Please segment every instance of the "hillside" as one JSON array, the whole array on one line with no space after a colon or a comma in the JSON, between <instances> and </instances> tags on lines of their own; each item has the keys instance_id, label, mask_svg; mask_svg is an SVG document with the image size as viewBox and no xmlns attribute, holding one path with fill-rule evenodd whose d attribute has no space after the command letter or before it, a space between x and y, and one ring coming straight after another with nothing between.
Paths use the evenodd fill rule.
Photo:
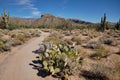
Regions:
<instances>
[{"instance_id":1,"label":"hillside","mask_svg":"<svg viewBox=\"0 0 120 80\"><path fill-rule=\"evenodd\" d=\"M93 24L91 22L87 22L82 20L76 19L68 19L57 17L53 15L49 14L44 14L40 16L42 17L40 18L25 18L11 17L10 19L10 23L16 25L21 25L34 26L50 25L57 25L65 23L71 23L73 25L84 25L84 26L89 24ZM1 16L0 18L0 22L2 20Z\"/></svg>"}]
</instances>

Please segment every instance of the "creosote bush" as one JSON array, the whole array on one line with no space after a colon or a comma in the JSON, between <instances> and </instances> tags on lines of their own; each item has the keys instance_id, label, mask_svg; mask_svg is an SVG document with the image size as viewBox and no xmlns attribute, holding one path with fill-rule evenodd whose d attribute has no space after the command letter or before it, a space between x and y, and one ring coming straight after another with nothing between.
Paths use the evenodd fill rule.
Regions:
<instances>
[{"instance_id":1,"label":"creosote bush","mask_svg":"<svg viewBox=\"0 0 120 80\"><path fill-rule=\"evenodd\" d=\"M4 43L0 41L0 53L4 51L3 50Z\"/></svg>"},{"instance_id":2,"label":"creosote bush","mask_svg":"<svg viewBox=\"0 0 120 80\"><path fill-rule=\"evenodd\" d=\"M101 47L101 44L95 41L90 41L87 45L88 48L95 49L99 49L97 48Z\"/></svg>"},{"instance_id":3,"label":"creosote bush","mask_svg":"<svg viewBox=\"0 0 120 80\"><path fill-rule=\"evenodd\" d=\"M96 52L92 55L90 56L94 59L99 60L102 58L105 58L109 56L110 55L110 51L102 46L100 47L97 49L96 48Z\"/></svg>"},{"instance_id":4,"label":"creosote bush","mask_svg":"<svg viewBox=\"0 0 120 80\"><path fill-rule=\"evenodd\" d=\"M5 30L7 29L1 30L0 28L0 53L2 53L6 51L10 51L12 46L13 47L14 47L22 44L30 39L30 38L35 37L39 37L40 35L40 30L38 29L21 29L17 30L19 29L13 30Z\"/></svg>"},{"instance_id":5,"label":"creosote bush","mask_svg":"<svg viewBox=\"0 0 120 80\"><path fill-rule=\"evenodd\" d=\"M76 42L77 45L81 45L83 41L82 40L80 37L74 37L73 36L72 41Z\"/></svg>"},{"instance_id":6,"label":"creosote bush","mask_svg":"<svg viewBox=\"0 0 120 80\"><path fill-rule=\"evenodd\" d=\"M108 76L109 77L108 75L112 73L112 69L101 64L91 64L91 69L86 71L86 70L81 71L81 74L84 78L85 77L86 80L109 80Z\"/></svg>"},{"instance_id":7,"label":"creosote bush","mask_svg":"<svg viewBox=\"0 0 120 80\"><path fill-rule=\"evenodd\" d=\"M45 38L44 42L53 42L55 44L59 44L61 41L58 36L54 35L50 35L49 37Z\"/></svg>"},{"instance_id":8,"label":"creosote bush","mask_svg":"<svg viewBox=\"0 0 120 80\"><path fill-rule=\"evenodd\" d=\"M104 36L99 39L99 40L101 43L113 46L116 46L117 44L116 39L115 39L112 37L106 36Z\"/></svg>"},{"instance_id":9,"label":"creosote bush","mask_svg":"<svg viewBox=\"0 0 120 80\"><path fill-rule=\"evenodd\" d=\"M120 79L120 62L116 63L114 70L115 68L115 73L117 73Z\"/></svg>"},{"instance_id":10,"label":"creosote bush","mask_svg":"<svg viewBox=\"0 0 120 80\"><path fill-rule=\"evenodd\" d=\"M67 45L72 45L73 43L71 39L67 38L65 39L61 42Z\"/></svg>"},{"instance_id":11,"label":"creosote bush","mask_svg":"<svg viewBox=\"0 0 120 80\"><path fill-rule=\"evenodd\" d=\"M52 45L52 49L47 49L45 53L42 54L41 52L39 59L42 61L43 66L43 70L44 70L54 76L58 77L60 79L64 80L68 80L68 77L71 75L77 73L75 74L79 73L81 67L82 61L80 57L79 57L77 52L76 51L74 47L69 45L70 46L67 46L63 44L60 44L56 45Z\"/></svg>"}]
</instances>

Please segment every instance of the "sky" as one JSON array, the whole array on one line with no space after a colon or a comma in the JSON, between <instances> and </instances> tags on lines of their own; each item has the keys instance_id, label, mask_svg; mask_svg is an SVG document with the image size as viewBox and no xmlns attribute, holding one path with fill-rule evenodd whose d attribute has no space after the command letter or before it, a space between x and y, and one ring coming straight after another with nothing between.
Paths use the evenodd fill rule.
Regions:
<instances>
[{"instance_id":1,"label":"sky","mask_svg":"<svg viewBox=\"0 0 120 80\"><path fill-rule=\"evenodd\" d=\"M100 22L101 16L102 18L105 12L107 16L107 21L113 22L117 22L120 18L120 0L0 0L0 14L1 16L3 12L3 8L6 7L7 11L9 11L11 16L13 17L30 18L40 18L41 15L46 13L54 15L59 17L68 18L73 18L87 21L92 22Z\"/></svg>"}]
</instances>

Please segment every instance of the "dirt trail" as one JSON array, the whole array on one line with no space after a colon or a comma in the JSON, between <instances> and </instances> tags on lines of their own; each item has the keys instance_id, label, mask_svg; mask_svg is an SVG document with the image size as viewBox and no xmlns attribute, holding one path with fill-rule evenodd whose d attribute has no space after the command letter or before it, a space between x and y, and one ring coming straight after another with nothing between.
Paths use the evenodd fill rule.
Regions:
<instances>
[{"instance_id":1,"label":"dirt trail","mask_svg":"<svg viewBox=\"0 0 120 80\"><path fill-rule=\"evenodd\" d=\"M20 48L19 46L19 49L12 51L8 57L0 64L0 80L41 80L40 77L37 76L37 72L39 71L32 69L32 66L28 65L33 61L31 60L35 60L36 58L36 54L35 54L31 52L39 48L38 44L42 41L44 41L42 40L50 34L48 33L46 33L42 32L40 37L33 39L24 45L23 44Z\"/></svg>"}]
</instances>

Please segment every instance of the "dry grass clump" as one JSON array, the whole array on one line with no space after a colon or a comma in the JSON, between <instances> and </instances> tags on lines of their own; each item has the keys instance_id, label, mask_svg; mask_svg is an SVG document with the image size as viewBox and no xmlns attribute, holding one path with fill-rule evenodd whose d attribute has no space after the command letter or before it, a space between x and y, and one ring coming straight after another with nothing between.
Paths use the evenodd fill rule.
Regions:
<instances>
[{"instance_id":1,"label":"dry grass clump","mask_svg":"<svg viewBox=\"0 0 120 80\"><path fill-rule=\"evenodd\" d=\"M18 29L10 31L8 30L0 30L0 36L1 34L0 39L0 52L9 51L11 50L11 46L12 47L23 44L25 42L29 40L30 38L35 37L39 37L40 36L40 32L39 29L21 29L17 30Z\"/></svg>"},{"instance_id":2,"label":"dry grass clump","mask_svg":"<svg viewBox=\"0 0 120 80\"><path fill-rule=\"evenodd\" d=\"M20 30L13 30L10 32L10 36L13 38L18 35L20 34L21 36L21 34L25 36L27 38L35 37L39 37L40 35L40 31L37 29L24 29Z\"/></svg>"},{"instance_id":3,"label":"dry grass clump","mask_svg":"<svg viewBox=\"0 0 120 80\"><path fill-rule=\"evenodd\" d=\"M101 43L113 46L117 46L117 42L115 38L108 36L104 36L100 38L99 39L99 40Z\"/></svg>"},{"instance_id":4,"label":"dry grass clump","mask_svg":"<svg viewBox=\"0 0 120 80\"><path fill-rule=\"evenodd\" d=\"M75 36L79 36L81 33L79 32L81 31L76 29L71 31L71 35Z\"/></svg>"},{"instance_id":5,"label":"dry grass clump","mask_svg":"<svg viewBox=\"0 0 120 80\"><path fill-rule=\"evenodd\" d=\"M115 68L111 68L107 66L104 66L106 65L99 63L95 63L97 64L91 64L91 66L90 70L81 70L81 74L79 74L85 78L85 79L90 80L120 80L120 66L118 63L117 66Z\"/></svg>"},{"instance_id":6,"label":"dry grass clump","mask_svg":"<svg viewBox=\"0 0 120 80\"><path fill-rule=\"evenodd\" d=\"M14 37L15 40L19 40L23 42L27 41L27 39L25 35L23 34L18 34L15 36Z\"/></svg>"},{"instance_id":7,"label":"dry grass clump","mask_svg":"<svg viewBox=\"0 0 120 80\"><path fill-rule=\"evenodd\" d=\"M0 29L0 36L3 36L4 35L1 31Z\"/></svg>"},{"instance_id":8,"label":"dry grass clump","mask_svg":"<svg viewBox=\"0 0 120 80\"><path fill-rule=\"evenodd\" d=\"M72 35L71 32L67 31L65 31L62 33L66 35L64 36L71 36Z\"/></svg>"},{"instance_id":9,"label":"dry grass clump","mask_svg":"<svg viewBox=\"0 0 120 80\"><path fill-rule=\"evenodd\" d=\"M88 54L85 50L78 47L77 46L77 51L79 55L83 58L87 57L88 55Z\"/></svg>"},{"instance_id":10,"label":"dry grass clump","mask_svg":"<svg viewBox=\"0 0 120 80\"><path fill-rule=\"evenodd\" d=\"M102 46L101 45L99 42L95 41L91 41L87 43L87 48L96 49L97 49Z\"/></svg>"},{"instance_id":11,"label":"dry grass clump","mask_svg":"<svg viewBox=\"0 0 120 80\"><path fill-rule=\"evenodd\" d=\"M5 51L10 51L12 46L10 42L9 41L3 42L5 41L0 40L0 53L4 52Z\"/></svg>"},{"instance_id":12,"label":"dry grass clump","mask_svg":"<svg viewBox=\"0 0 120 80\"><path fill-rule=\"evenodd\" d=\"M112 73L112 69L103 65L104 64L92 64L91 67L91 69L86 71L87 70L83 70L81 73L81 74L85 79L90 80L109 80L109 76L108 75Z\"/></svg>"},{"instance_id":13,"label":"dry grass clump","mask_svg":"<svg viewBox=\"0 0 120 80\"><path fill-rule=\"evenodd\" d=\"M97 49L95 49L96 52L90 56L92 59L99 60L102 58L107 58L110 54L110 50L105 48L106 47L101 46Z\"/></svg>"},{"instance_id":14,"label":"dry grass clump","mask_svg":"<svg viewBox=\"0 0 120 80\"><path fill-rule=\"evenodd\" d=\"M88 34L91 39L92 37L92 39L97 37L100 36L100 32L94 31L88 31Z\"/></svg>"},{"instance_id":15,"label":"dry grass clump","mask_svg":"<svg viewBox=\"0 0 120 80\"><path fill-rule=\"evenodd\" d=\"M83 41L82 40L80 37L73 37L71 40L74 42L76 42L76 45L81 45Z\"/></svg>"},{"instance_id":16,"label":"dry grass clump","mask_svg":"<svg viewBox=\"0 0 120 80\"><path fill-rule=\"evenodd\" d=\"M115 71L115 73L117 76L116 77L120 79L120 62L119 62L115 65L115 69L114 67Z\"/></svg>"},{"instance_id":17,"label":"dry grass clump","mask_svg":"<svg viewBox=\"0 0 120 80\"><path fill-rule=\"evenodd\" d=\"M3 50L4 43L0 41L0 53L4 51Z\"/></svg>"},{"instance_id":18,"label":"dry grass clump","mask_svg":"<svg viewBox=\"0 0 120 80\"><path fill-rule=\"evenodd\" d=\"M48 29L40 29L44 32L50 32L52 30Z\"/></svg>"},{"instance_id":19,"label":"dry grass clump","mask_svg":"<svg viewBox=\"0 0 120 80\"><path fill-rule=\"evenodd\" d=\"M88 36L88 33L86 32L82 32L83 37L84 36Z\"/></svg>"},{"instance_id":20,"label":"dry grass clump","mask_svg":"<svg viewBox=\"0 0 120 80\"><path fill-rule=\"evenodd\" d=\"M70 39L68 38L64 38L66 39L63 39L62 43L69 45L72 45L73 43L74 42Z\"/></svg>"},{"instance_id":21,"label":"dry grass clump","mask_svg":"<svg viewBox=\"0 0 120 80\"><path fill-rule=\"evenodd\" d=\"M29 29L31 30L27 32L33 37L40 37L41 31L40 33L39 29Z\"/></svg>"},{"instance_id":22,"label":"dry grass clump","mask_svg":"<svg viewBox=\"0 0 120 80\"><path fill-rule=\"evenodd\" d=\"M43 40L45 41L43 42L51 42L55 44L59 44L61 41L57 35L51 35Z\"/></svg>"}]
</instances>

